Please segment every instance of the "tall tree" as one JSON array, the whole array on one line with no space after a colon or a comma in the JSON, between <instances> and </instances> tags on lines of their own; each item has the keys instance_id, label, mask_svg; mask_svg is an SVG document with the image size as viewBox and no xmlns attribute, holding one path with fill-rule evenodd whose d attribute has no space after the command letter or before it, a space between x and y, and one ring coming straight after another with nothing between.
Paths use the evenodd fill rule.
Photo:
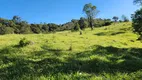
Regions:
<instances>
[{"instance_id":1,"label":"tall tree","mask_svg":"<svg viewBox=\"0 0 142 80\"><path fill-rule=\"evenodd\" d=\"M125 22L129 22L129 19L124 15L122 15L122 20Z\"/></svg>"},{"instance_id":2,"label":"tall tree","mask_svg":"<svg viewBox=\"0 0 142 80\"><path fill-rule=\"evenodd\" d=\"M139 40L142 40L142 7L141 9L136 11L135 14L130 15L132 16L132 22L133 20L132 26L134 30L134 32L138 33L140 35ZM137 4L141 6L142 6L142 0L134 0L135 1L132 3Z\"/></svg>"},{"instance_id":3,"label":"tall tree","mask_svg":"<svg viewBox=\"0 0 142 80\"><path fill-rule=\"evenodd\" d=\"M117 22L119 18L116 16L115 15L112 19L116 22Z\"/></svg>"},{"instance_id":4,"label":"tall tree","mask_svg":"<svg viewBox=\"0 0 142 80\"><path fill-rule=\"evenodd\" d=\"M83 9L83 13L84 11L87 16L89 25L93 31L93 27L94 17L95 19L97 15L99 11L98 11L96 6L95 6L90 3L89 4L85 4Z\"/></svg>"},{"instance_id":5,"label":"tall tree","mask_svg":"<svg viewBox=\"0 0 142 80\"><path fill-rule=\"evenodd\" d=\"M12 20L16 23L20 23L21 22L21 18L18 16L13 16L13 19Z\"/></svg>"},{"instance_id":6,"label":"tall tree","mask_svg":"<svg viewBox=\"0 0 142 80\"><path fill-rule=\"evenodd\" d=\"M132 27L134 28L134 32L138 33L140 36L141 41L142 39L142 9L138 10L135 12L136 13L132 15L132 20L133 22Z\"/></svg>"}]
</instances>

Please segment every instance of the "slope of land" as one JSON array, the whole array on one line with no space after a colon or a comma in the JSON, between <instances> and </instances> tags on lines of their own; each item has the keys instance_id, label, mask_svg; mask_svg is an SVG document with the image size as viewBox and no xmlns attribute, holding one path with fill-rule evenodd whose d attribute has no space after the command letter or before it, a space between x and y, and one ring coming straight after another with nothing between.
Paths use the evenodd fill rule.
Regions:
<instances>
[{"instance_id":1,"label":"slope of land","mask_svg":"<svg viewBox=\"0 0 142 80\"><path fill-rule=\"evenodd\" d=\"M100 28L96 28L92 31L89 29L85 29L87 30L83 31L83 35L80 35L79 32L72 32L68 31L60 32L49 34L35 34L19 35L15 34L5 35L0 35L0 79L5 80L9 79L11 80L15 80L19 79L24 80L45 80L49 79L54 80L90 80L104 80L109 79L116 80L127 79L125 80L136 79L142 79L142 43L139 41L137 41L138 36L132 32L131 23L117 23L109 26L107 26ZM32 42L33 43L29 45L24 47L19 47L17 46L20 40L24 37Z\"/></svg>"}]
</instances>

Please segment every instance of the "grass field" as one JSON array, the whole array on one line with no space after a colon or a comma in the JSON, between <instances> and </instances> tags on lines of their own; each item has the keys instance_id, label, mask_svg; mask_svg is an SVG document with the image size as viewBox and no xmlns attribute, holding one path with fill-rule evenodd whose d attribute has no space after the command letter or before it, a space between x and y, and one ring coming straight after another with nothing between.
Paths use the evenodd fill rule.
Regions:
<instances>
[{"instance_id":1,"label":"grass field","mask_svg":"<svg viewBox=\"0 0 142 80\"><path fill-rule=\"evenodd\" d=\"M74 32L68 31L60 32L49 34L35 34L19 35L15 34L7 35L0 35L0 80L141 80L142 78L142 43L139 41L137 41L138 36L132 32L131 23L116 23L118 24L113 24L110 26L108 26L100 28L96 28L92 31L89 29L85 29L87 30L83 31L83 35L80 35L79 32ZM19 47L17 46L19 42L22 38L25 38L33 42L29 45L24 47Z\"/></svg>"}]
</instances>

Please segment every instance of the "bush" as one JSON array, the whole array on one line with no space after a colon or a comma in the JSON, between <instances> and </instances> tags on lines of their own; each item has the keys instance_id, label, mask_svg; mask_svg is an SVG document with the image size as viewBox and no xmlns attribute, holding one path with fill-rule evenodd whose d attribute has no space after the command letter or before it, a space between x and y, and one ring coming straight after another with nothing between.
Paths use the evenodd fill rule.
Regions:
<instances>
[{"instance_id":1,"label":"bush","mask_svg":"<svg viewBox=\"0 0 142 80\"><path fill-rule=\"evenodd\" d=\"M29 41L25 38L21 39L19 42L19 46L22 47L29 45L31 42Z\"/></svg>"},{"instance_id":2,"label":"bush","mask_svg":"<svg viewBox=\"0 0 142 80\"><path fill-rule=\"evenodd\" d=\"M80 30L80 26L77 22L76 24L72 30L73 31L79 31Z\"/></svg>"},{"instance_id":3,"label":"bush","mask_svg":"<svg viewBox=\"0 0 142 80\"><path fill-rule=\"evenodd\" d=\"M7 27L4 26L0 27L0 34L13 34L14 33L14 29L10 27Z\"/></svg>"},{"instance_id":4,"label":"bush","mask_svg":"<svg viewBox=\"0 0 142 80\"><path fill-rule=\"evenodd\" d=\"M10 27L6 27L5 30L5 34L14 34L14 29Z\"/></svg>"},{"instance_id":5,"label":"bush","mask_svg":"<svg viewBox=\"0 0 142 80\"><path fill-rule=\"evenodd\" d=\"M38 24L31 24L31 28L32 32L37 34L41 33L41 32L40 28Z\"/></svg>"},{"instance_id":6,"label":"bush","mask_svg":"<svg viewBox=\"0 0 142 80\"><path fill-rule=\"evenodd\" d=\"M95 19L94 22L94 27L97 27L108 26L112 24L112 21L109 19Z\"/></svg>"},{"instance_id":7,"label":"bush","mask_svg":"<svg viewBox=\"0 0 142 80\"><path fill-rule=\"evenodd\" d=\"M0 34L3 34L1 35L5 34L5 29L6 31L5 27L1 26L3 27L0 27Z\"/></svg>"},{"instance_id":8,"label":"bush","mask_svg":"<svg viewBox=\"0 0 142 80\"><path fill-rule=\"evenodd\" d=\"M120 23L124 21L120 20L119 20Z\"/></svg>"},{"instance_id":9,"label":"bush","mask_svg":"<svg viewBox=\"0 0 142 80\"><path fill-rule=\"evenodd\" d=\"M106 21L104 25L104 26L108 26L112 24L112 22L110 21Z\"/></svg>"}]
</instances>

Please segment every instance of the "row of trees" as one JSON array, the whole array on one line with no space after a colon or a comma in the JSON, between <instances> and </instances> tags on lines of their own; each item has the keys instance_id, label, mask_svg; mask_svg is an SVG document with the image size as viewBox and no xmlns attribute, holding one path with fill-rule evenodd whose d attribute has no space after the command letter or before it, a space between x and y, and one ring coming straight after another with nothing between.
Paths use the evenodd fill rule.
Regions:
<instances>
[{"instance_id":1,"label":"row of trees","mask_svg":"<svg viewBox=\"0 0 142 80\"><path fill-rule=\"evenodd\" d=\"M52 24L54 23L46 24L28 24L28 22L24 21L22 21L20 17L16 16L14 16L11 20L0 18L0 34L15 34L13 33L18 34L23 34L38 33L44 33L53 31L59 27L60 27L60 25Z\"/></svg>"},{"instance_id":2,"label":"row of trees","mask_svg":"<svg viewBox=\"0 0 142 80\"><path fill-rule=\"evenodd\" d=\"M18 16L14 16L11 20L0 18L0 34L28 34L37 33L35 34L43 33L47 33L59 31L70 30L74 31L83 30L89 26L88 21L88 19L82 17L78 20L72 19L74 20L70 20L72 21L61 25L59 25L52 23L45 24L47 23L45 23L41 24L43 23L39 24L29 24L28 22L21 20L22 19ZM92 26L99 27L107 25L110 25L111 24L111 20L109 19L93 19Z\"/></svg>"},{"instance_id":3,"label":"row of trees","mask_svg":"<svg viewBox=\"0 0 142 80\"><path fill-rule=\"evenodd\" d=\"M124 15L121 16L123 17L119 20L119 17L115 16L112 18L114 21L114 22L118 22L118 19L120 23L121 22L129 22L129 19Z\"/></svg>"}]
</instances>

